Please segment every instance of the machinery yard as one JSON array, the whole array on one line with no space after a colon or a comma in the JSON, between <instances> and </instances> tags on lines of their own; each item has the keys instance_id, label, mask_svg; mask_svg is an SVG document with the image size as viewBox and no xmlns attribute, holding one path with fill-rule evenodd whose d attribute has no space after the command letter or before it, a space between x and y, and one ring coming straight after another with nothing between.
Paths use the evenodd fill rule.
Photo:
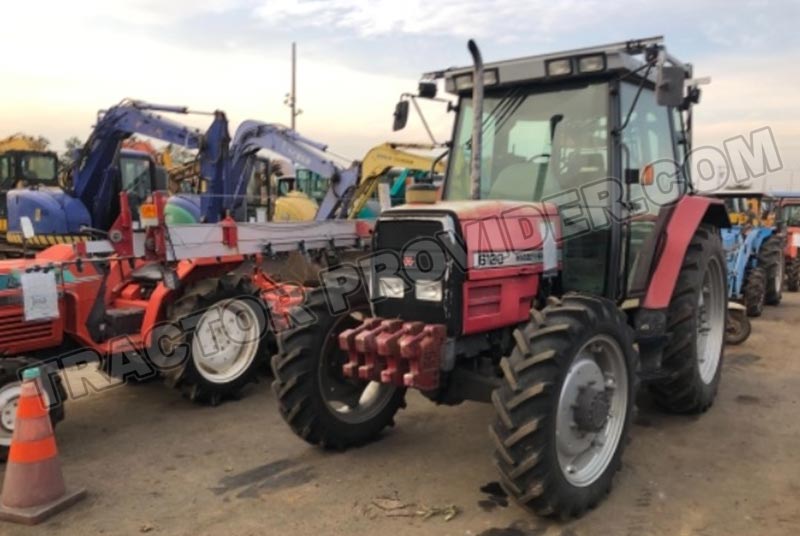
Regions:
<instances>
[{"instance_id":1,"label":"machinery yard","mask_svg":"<svg viewBox=\"0 0 800 536\"><path fill-rule=\"evenodd\" d=\"M58 430L62 461L68 480L90 488L88 499L38 528L2 526L3 535L74 534L77 526L82 534L328 534L337 535L406 534L511 536L619 534L624 535L673 534L721 535L738 534L793 535L800 526L800 507L797 503L800 424L795 417L800 403L800 365L791 349L800 345L800 333L792 329L800 320L800 294L789 294L780 308L769 308L754 324L754 334L746 343L727 352L718 402L700 418L665 415L645 404L638 413L625 463L607 502L578 521L563 523L533 518L514 506L496 505L480 488L497 480L495 469L487 462L492 448L484 439L492 408L471 403L441 411L418 396L410 396L409 407L398 414L397 425L372 445L340 453L320 452L296 438L280 420L272 393L261 383L244 399L215 408L194 407L158 384L120 387L67 404L68 417ZM456 505L459 513L447 523L442 517L392 517L372 502L387 497L429 508Z\"/></svg>"},{"instance_id":2,"label":"machinery yard","mask_svg":"<svg viewBox=\"0 0 800 536\"><path fill-rule=\"evenodd\" d=\"M698 22L733 12L776 42L790 40L777 0L719 7L716 2L690 2L680 19L660 4L640 22L632 5L609 33L564 23L561 5L492 0L475 18L466 0L414 4L388 17L388 2L177 2L76 0L57 28L41 27L45 42L71 28L62 56L90 46L100 56L135 41L142 57L163 58L133 79L127 69L75 73L62 69L30 79L33 63L14 55L1 61L17 83L0 85L0 535L248 535L664 536L795 535L800 533L800 238L800 132L785 70L752 63L760 57L781 58L754 29ZM291 45L290 63L275 60L274 45ZM17 2L10 17L26 21L35 13ZM175 73L213 73L192 86ZM47 80L64 92L56 100L40 92ZM306 41L299 73L296 34ZM768 89L789 104L761 98Z\"/></svg>"}]
</instances>

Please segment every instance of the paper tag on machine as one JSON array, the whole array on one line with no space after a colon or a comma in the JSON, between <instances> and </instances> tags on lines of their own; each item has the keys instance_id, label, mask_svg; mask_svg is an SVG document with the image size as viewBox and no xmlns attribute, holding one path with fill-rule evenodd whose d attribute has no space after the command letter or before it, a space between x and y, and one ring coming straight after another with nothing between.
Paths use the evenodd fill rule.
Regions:
<instances>
[{"instance_id":1,"label":"paper tag on machine","mask_svg":"<svg viewBox=\"0 0 800 536\"><path fill-rule=\"evenodd\" d=\"M25 321L33 321L59 318L58 292L55 271L50 270L46 272L28 272L21 275L21 283L24 305L24 315Z\"/></svg>"}]
</instances>

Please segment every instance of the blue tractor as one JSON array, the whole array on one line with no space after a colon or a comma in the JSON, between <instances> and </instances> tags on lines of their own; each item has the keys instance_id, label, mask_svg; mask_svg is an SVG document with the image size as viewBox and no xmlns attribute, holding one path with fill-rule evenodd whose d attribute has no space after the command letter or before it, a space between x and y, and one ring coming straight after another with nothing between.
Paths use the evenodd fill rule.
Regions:
<instances>
[{"instance_id":1,"label":"blue tractor","mask_svg":"<svg viewBox=\"0 0 800 536\"><path fill-rule=\"evenodd\" d=\"M197 150L200 172L210 191L223 193L229 139L227 118L223 112L213 112L213 122L205 133L156 114L162 112L185 114L196 113L185 107L158 105L132 100L126 100L101 113L92 133L77 158L69 175L69 185L65 191L59 188L14 190L8 193L8 240L22 242L22 218L30 220L36 237L44 238L44 245L57 242L59 237L69 237L66 241L72 242L83 238L87 231L107 232L119 214L119 194L124 191L128 193L134 216L138 218L138 207L155 189L166 189L166 175L159 175L151 156L120 148L124 140L137 133ZM207 221L217 221L222 212L215 205L203 205Z\"/></svg>"},{"instance_id":2,"label":"blue tractor","mask_svg":"<svg viewBox=\"0 0 800 536\"><path fill-rule=\"evenodd\" d=\"M750 192L731 192L716 195L724 200L730 215L732 227L721 230L723 242L727 257L727 266L729 297L732 301L729 311L727 335L726 339L729 344L741 344L750 334L750 323L748 317L757 317L761 315L765 304L776 305L781 302L783 275L783 239L763 213L762 207L765 202L763 195Z\"/></svg>"}]
</instances>

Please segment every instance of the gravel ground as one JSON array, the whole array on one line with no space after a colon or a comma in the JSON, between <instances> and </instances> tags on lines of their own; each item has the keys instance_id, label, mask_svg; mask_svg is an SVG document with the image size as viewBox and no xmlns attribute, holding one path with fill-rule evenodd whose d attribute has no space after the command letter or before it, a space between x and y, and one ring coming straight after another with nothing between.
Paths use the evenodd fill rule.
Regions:
<instances>
[{"instance_id":1,"label":"gravel ground","mask_svg":"<svg viewBox=\"0 0 800 536\"><path fill-rule=\"evenodd\" d=\"M474 404L437 408L413 392L395 427L374 444L342 453L324 453L297 439L280 419L267 380L251 388L244 399L213 408L196 407L158 383L114 388L67 404L67 418L56 433L68 484L89 488L89 498L38 528L0 525L2 535L176 534L329 535L420 534L504 536L613 534L618 535L667 534L671 535L800 534L800 405L800 329L800 294L787 294L781 307L766 309L764 316L755 320L752 338L743 346L728 348L718 402L701 418L665 415L646 405L639 412L621 472L609 499L580 520L564 523L534 518L496 494L496 475L490 461L491 449L486 430L492 416L491 407Z\"/></svg>"}]
</instances>

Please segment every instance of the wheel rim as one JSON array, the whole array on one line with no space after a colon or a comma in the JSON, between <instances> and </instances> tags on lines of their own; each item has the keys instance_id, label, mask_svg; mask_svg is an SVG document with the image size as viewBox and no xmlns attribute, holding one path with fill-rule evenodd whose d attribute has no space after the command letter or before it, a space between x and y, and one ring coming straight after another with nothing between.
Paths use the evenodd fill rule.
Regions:
<instances>
[{"instance_id":1,"label":"wheel rim","mask_svg":"<svg viewBox=\"0 0 800 536\"><path fill-rule=\"evenodd\" d=\"M607 335L598 335L593 337L581 347L567 372L560 393L556 422L556 442L559 464L563 475L570 484L579 487L589 486L605 472L617 451L622 435L628 410L629 381L625 355L617 341Z\"/></svg>"},{"instance_id":2,"label":"wheel rim","mask_svg":"<svg viewBox=\"0 0 800 536\"><path fill-rule=\"evenodd\" d=\"M784 274L784 270L783 261L777 263L777 269L775 278L773 283L774 285L774 291L775 295L780 295L783 285Z\"/></svg>"},{"instance_id":3,"label":"wheel rim","mask_svg":"<svg viewBox=\"0 0 800 536\"><path fill-rule=\"evenodd\" d=\"M329 332L323 345L319 369L319 383L323 401L328 409L341 421L351 424L357 424L369 421L381 412L391 400L397 390L397 386L372 381L368 382L344 377L343 366L346 360L346 353L338 346L338 334L344 330L355 326L364 319L364 315L358 311L340 317Z\"/></svg>"},{"instance_id":4,"label":"wheel rim","mask_svg":"<svg viewBox=\"0 0 800 536\"><path fill-rule=\"evenodd\" d=\"M11 437L13 433L19 396L21 391L21 386L20 382L13 382L0 387L0 445L5 446L9 446L11 441Z\"/></svg>"},{"instance_id":5,"label":"wheel rim","mask_svg":"<svg viewBox=\"0 0 800 536\"><path fill-rule=\"evenodd\" d=\"M192 343L192 358L198 372L203 378L213 383L228 383L237 379L247 370L256 358L260 336L260 326L257 315L247 303L236 299L219 302L204 312L195 328Z\"/></svg>"},{"instance_id":6,"label":"wheel rim","mask_svg":"<svg viewBox=\"0 0 800 536\"><path fill-rule=\"evenodd\" d=\"M10 446L15 424L18 402L21 392L21 382L16 381L6 384L0 387L0 446ZM41 390L45 405L50 406L50 398L45 390Z\"/></svg>"},{"instance_id":7,"label":"wheel rim","mask_svg":"<svg viewBox=\"0 0 800 536\"><path fill-rule=\"evenodd\" d=\"M715 379L724 340L726 305L723 274L721 265L716 258L711 258L704 273L702 286L698 298L698 319L696 347L700 377L705 384L710 384Z\"/></svg>"}]
</instances>

